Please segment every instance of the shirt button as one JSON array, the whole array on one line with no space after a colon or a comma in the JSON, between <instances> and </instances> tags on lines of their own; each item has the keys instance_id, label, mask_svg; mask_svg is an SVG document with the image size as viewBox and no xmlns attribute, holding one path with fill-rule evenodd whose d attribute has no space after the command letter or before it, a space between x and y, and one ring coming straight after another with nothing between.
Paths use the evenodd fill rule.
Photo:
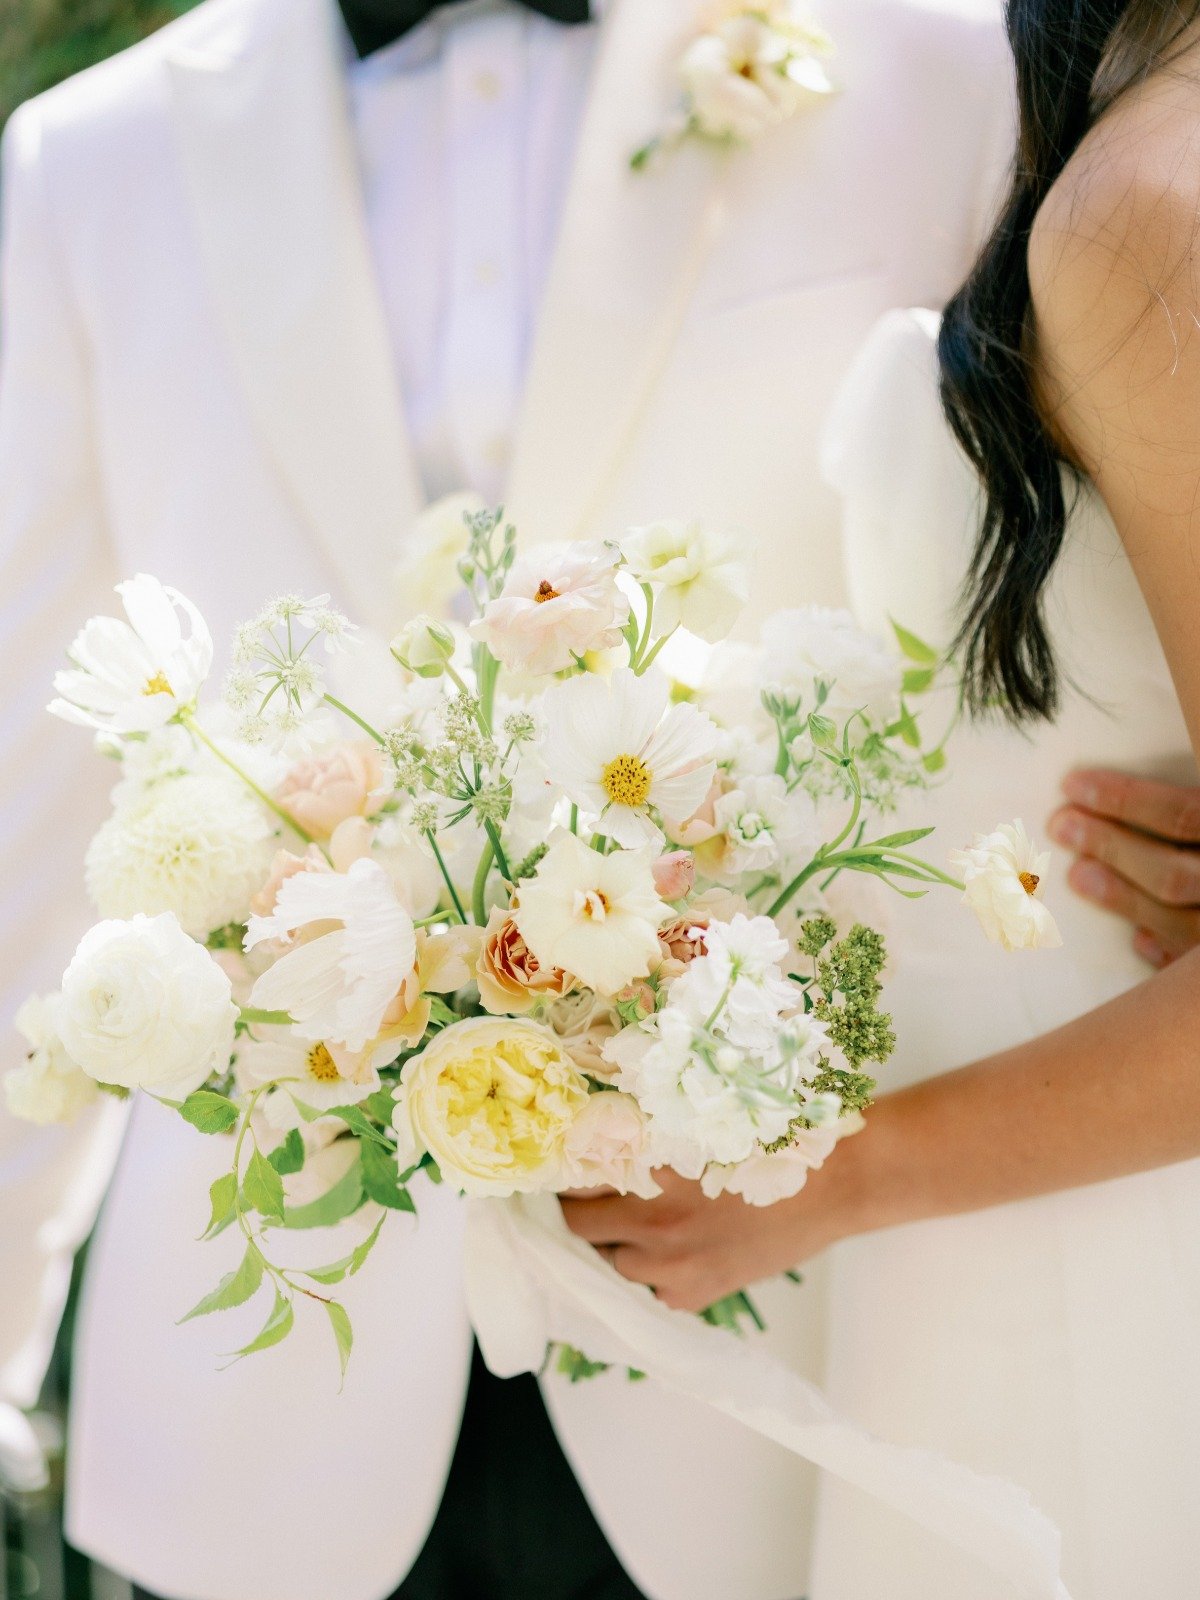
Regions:
<instances>
[{"instance_id":1,"label":"shirt button","mask_svg":"<svg viewBox=\"0 0 1200 1600\"><path fill-rule=\"evenodd\" d=\"M473 87L478 97L484 100L493 101L499 97L503 88L502 80L495 72L488 70L482 70L474 76Z\"/></svg>"}]
</instances>

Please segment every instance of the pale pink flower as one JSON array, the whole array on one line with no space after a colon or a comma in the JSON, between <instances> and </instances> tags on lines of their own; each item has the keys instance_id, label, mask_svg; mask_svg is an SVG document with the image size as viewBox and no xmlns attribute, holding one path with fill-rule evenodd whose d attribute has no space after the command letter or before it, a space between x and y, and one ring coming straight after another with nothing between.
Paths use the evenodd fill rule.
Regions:
<instances>
[{"instance_id":1,"label":"pale pink flower","mask_svg":"<svg viewBox=\"0 0 1200 1600\"><path fill-rule=\"evenodd\" d=\"M287 774L276 792L277 802L299 825L316 838L328 839L340 823L352 817L363 817L369 809L372 795L381 787L383 779L381 758L375 745L366 741L354 741L337 745L327 752L300 761Z\"/></svg>"},{"instance_id":2,"label":"pale pink flower","mask_svg":"<svg viewBox=\"0 0 1200 1600\"><path fill-rule=\"evenodd\" d=\"M592 1095L566 1131L563 1149L563 1180L571 1189L610 1188L622 1194L634 1194L651 1199L663 1192L653 1177L647 1118L634 1098L618 1091L606 1091Z\"/></svg>"},{"instance_id":3,"label":"pale pink flower","mask_svg":"<svg viewBox=\"0 0 1200 1600\"><path fill-rule=\"evenodd\" d=\"M482 617L470 626L471 636L487 645L493 655L509 669L539 676L561 671L589 652L613 649L621 642L621 631L629 615L629 603L616 582L616 553L597 543L578 543L562 548L535 549L515 562L500 596L486 606Z\"/></svg>"},{"instance_id":4,"label":"pale pink flower","mask_svg":"<svg viewBox=\"0 0 1200 1600\"><path fill-rule=\"evenodd\" d=\"M558 968L543 969L530 952L511 915L501 907L493 908L484 937L475 974L484 1008L495 1014L527 1014L542 1000L561 998L574 984L574 978Z\"/></svg>"},{"instance_id":5,"label":"pale pink flower","mask_svg":"<svg viewBox=\"0 0 1200 1600\"><path fill-rule=\"evenodd\" d=\"M685 898L691 891L695 878L695 867L691 856L687 851L679 850L662 855L652 864L656 890L663 900L674 902Z\"/></svg>"}]
</instances>

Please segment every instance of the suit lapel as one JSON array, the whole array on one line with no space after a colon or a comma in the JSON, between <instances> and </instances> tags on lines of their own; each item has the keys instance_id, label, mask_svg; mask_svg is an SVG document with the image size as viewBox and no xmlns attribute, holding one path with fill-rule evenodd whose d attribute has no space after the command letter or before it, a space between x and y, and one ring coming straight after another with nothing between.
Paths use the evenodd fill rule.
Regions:
<instances>
[{"instance_id":1,"label":"suit lapel","mask_svg":"<svg viewBox=\"0 0 1200 1600\"><path fill-rule=\"evenodd\" d=\"M380 614L383 579L422 500L366 236L344 91L335 13L329 0L245 0L239 9L226 8L206 47L177 53L170 63L174 112L205 271L224 333L258 430L293 504L322 545L346 596L367 619Z\"/></svg>"},{"instance_id":2,"label":"suit lapel","mask_svg":"<svg viewBox=\"0 0 1200 1600\"><path fill-rule=\"evenodd\" d=\"M675 67L701 16L697 0L615 0L606 22L558 244L540 318L516 440L508 506L526 540L574 538L590 529L661 377L720 222L724 162L715 151L686 144L641 174L630 170L629 157L670 115L679 94Z\"/></svg>"}]
</instances>

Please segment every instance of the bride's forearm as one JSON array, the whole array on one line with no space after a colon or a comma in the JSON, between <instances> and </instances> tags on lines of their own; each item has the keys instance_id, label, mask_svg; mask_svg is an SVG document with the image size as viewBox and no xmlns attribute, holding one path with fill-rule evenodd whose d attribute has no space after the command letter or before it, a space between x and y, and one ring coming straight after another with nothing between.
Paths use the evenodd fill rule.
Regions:
<instances>
[{"instance_id":1,"label":"bride's forearm","mask_svg":"<svg viewBox=\"0 0 1200 1600\"><path fill-rule=\"evenodd\" d=\"M848 1231L860 1232L920 1219L963 1212L1101 1181L1200 1155L1200 951L1088 1015L1019 1047L882 1098L868 1115L866 1131L845 1143L827 1167L830 1183L842 1189Z\"/></svg>"}]
</instances>

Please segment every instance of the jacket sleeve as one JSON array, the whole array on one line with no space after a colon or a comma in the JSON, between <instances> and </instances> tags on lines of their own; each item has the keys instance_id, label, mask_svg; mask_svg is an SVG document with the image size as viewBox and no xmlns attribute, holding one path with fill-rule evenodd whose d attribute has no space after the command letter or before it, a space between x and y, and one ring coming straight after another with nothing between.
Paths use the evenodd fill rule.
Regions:
<instances>
[{"instance_id":1,"label":"jacket sleeve","mask_svg":"<svg viewBox=\"0 0 1200 1600\"><path fill-rule=\"evenodd\" d=\"M82 730L58 723L44 712L54 672L84 618L112 605L113 561L105 520L91 409L89 360L83 324L72 301L48 206L38 105L19 109L4 132L0 229L0 1071L17 1063L22 1047L11 1018L28 993L54 990L88 920L81 865L88 840L102 817L111 778ZM33 1405L41 1385L66 1296L73 1254L90 1230L116 1157L125 1109L108 1097L71 1127L38 1128L10 1117L0 1094L0 1409L0 1444L7 1438L11 1460L19 1434L10 1408Z\"/></svg>"}]
</instances>

